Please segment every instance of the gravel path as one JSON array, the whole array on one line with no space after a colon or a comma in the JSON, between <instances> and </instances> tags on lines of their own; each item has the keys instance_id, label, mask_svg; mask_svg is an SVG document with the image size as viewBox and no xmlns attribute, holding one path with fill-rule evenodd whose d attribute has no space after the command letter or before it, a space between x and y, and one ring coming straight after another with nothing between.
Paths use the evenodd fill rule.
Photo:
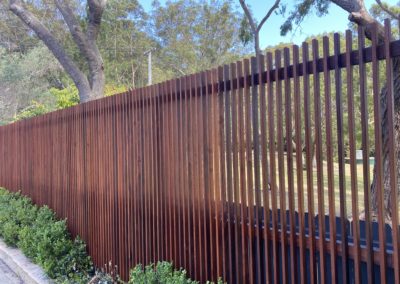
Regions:
<instances>
[{"instance_id":1,"label":"gravel path","mask_svg":"<svg viewBox=\"0 0 400 284\"><path fill-rule=\"evenodd\" d=\"M24 283L21 278L16 275L4 261L0 259L0 283L15 284L22 284Z\"/></svg>"}]
</instances>

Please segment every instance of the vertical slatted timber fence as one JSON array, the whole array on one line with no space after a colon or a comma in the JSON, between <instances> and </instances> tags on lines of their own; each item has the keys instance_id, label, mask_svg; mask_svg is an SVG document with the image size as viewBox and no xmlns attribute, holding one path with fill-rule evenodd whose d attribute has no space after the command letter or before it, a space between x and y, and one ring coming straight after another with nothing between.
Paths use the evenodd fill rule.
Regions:
<instances>
[{"instance_id":1,"label":"vertical slatted timber fence","mask_svg":"<svg viewBox=\"0 0 400 284\"><path fill-rule=\"evenodd\" d=\"M74 236L79 234L88 244L88 250L97 266L110 262L118 266L122 278L127 279L130 268L139 263L146 264L160 260L172 260L175 266L185 268L191 277L201 281L215 280L220 276L230 283L345 283L400 282L397 177L397 154L394 144L399 137L394 131L395 91L393 84L393 58L400 56L400 41L390 41L390 27L386 21L384 42L380 43L374 28L371 47L364 48L364 33L361 28L356 40L348 30L343 43L338 33L333 37L297 46L239 62L47 114L0 127L0 185L30 196L35 203L48 205L56 211L59 217L68 219L69 228ZM392 224L385 224L383 187L390 186ZM377 220L373 219L372 195L369 188L374 174L377 182ZM382 142L382 119L387 119L388 133ZM375 173L369 157L372 147L375 154ZM357 164L356 149L362 149L362 164ZM387 96L381 101L380 90L386 84ZM380 105L387 103L387 112L382 115Z\"/></svg>"}]
</instances>

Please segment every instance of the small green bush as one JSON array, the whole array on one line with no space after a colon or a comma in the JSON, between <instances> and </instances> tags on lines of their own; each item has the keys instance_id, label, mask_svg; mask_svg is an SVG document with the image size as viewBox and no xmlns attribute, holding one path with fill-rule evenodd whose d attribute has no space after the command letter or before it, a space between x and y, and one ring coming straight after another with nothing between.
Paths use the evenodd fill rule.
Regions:
<instances>
[{"instance_id":1,"label":"small green bush","mask_svg":"<svg viewBox=\"0 0 400 284\"><path fill-rule=\"evenodd\" d=\"M156 266L153 264L148 265L144 268L139 263L135 268L131 270L129 284L156 284L160 283L165 284L184 284L199 283L191 280L187 277L185 270L174 270L173 265L168 262L158 262Z\"/></svg>"},{"instance_id":2,"label":"small green bush","mask_svg":"<svg viewBox=\"0 0 400 284\"><path fill-rule=\"evenodd\" d=\"M91 258L87 255L85 243L78 237L73 241L68 231L65 220L57 220L54 212L46 206L40 207L35 206L29 198L23 196L19 193L11 193L0 187L0 235L8 245L19 247L27 257L42 267L49 277L53 278L57 283L87 283L93 270Z\"/></svg>"},{"instance_id":3,"label":"small green bush","mask_svg":"<svg viewBox=\"0 0 400 284\"><path fill-rule=\"evenodd\" d=\"M8 245L12 246L16 246L18 241L18 237L20 230L26 226L30 226L34 222L36 215L37 206L32 205L31 200L25 197L22 197L19 193L13 194L8 194L5 190L1 189L0 198L0 204L3 206L0 206L0 235Z\"/></svg>"},{"instance_id":4,"label":"small green bush","mask_svg":"<svg viewBox=\"0 0 400 284\"><path fill-rule=\"evenodd\" d=\"M153 264L148 265L144 267L140 264L130 271L130 277L129 284L195 284L200 282L191 280L187 275L186 271L182 269L178 270L175 270L172 263L168 262L158 262L156 266ZM218 284L222 284L224 282L222 280L218 280ZM206 283L212 284L212 282L208 282Z\"/></svg>"}]
</instances>

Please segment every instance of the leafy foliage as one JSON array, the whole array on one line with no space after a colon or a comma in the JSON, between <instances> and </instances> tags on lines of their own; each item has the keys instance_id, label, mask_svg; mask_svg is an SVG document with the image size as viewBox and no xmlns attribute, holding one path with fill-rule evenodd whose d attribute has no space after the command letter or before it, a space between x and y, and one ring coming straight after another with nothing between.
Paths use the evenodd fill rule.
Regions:
<instances>
[{"instance_id":1,"label":"leafy foliage","mask_svg":"<svg viewBox=\"0 0 400 284\"><path fill-rule=\"evenodd\" d=\"M41 114L53 110L54 99L48 90L53 86L57 86L62 85L62 73L61 68L54 58L45 47L40 45L23 54L18 52L10 53L0 47L0 120L11 122L22 112L21 118L29 117Z\"/></svg>"},{"instance_id":2,"label":"leafy foliage","mask_svg":"<svg viewBox=\"0 0 400 284\"><path fill-rule=\"evenodd\" d=\"M179 270L175 270L171 262L158 262L156 266L153 264L148 265L144 267L140 264L131 270L129 284L194 284L199 282L194 281L188 278L186 271L181 269ZM218 280L218 284L223 284L222 280ZM212 282L206 282L211 283Z\"/></svg>"},{"instance_id":3,"label":"leafy foliage","mask_svg":"<svg viewBox=\"0 0 400 284\"><path fill-rule=\"evenodd\" d=\"M301 1L296 1L293 9L285 21L281 26L281 35L285 35L293 30L293 26L299 26L307 15L314 11L315 11L318 16L322 16L328 13L328 9L331 1L327 0L303 0Z\"/></svg>"},{"instance_id":4,"label":"leafy foliage","mask_svg":"<svg viewBox=\"0 0 400 284\"><path fill-rule=\"evenodd\" d=\"M153 2L152 21L152 27L154 31L154 37L158 45L156 57L161 59L159 61L163 71L168 71L172 77L175 77L200 71L239 59L245 53L248 51L239 37L242 16L235 11L232 1L226 0L214 0L210 1L200 0L178 0L180 1L167 2L165 6L160 5L158 1Z\"/></svg>"},{"instance_id":5,"label":"leafy foliage","mask_svg":"<svg viewBox=\"0 0 400 284\"><path fill-rule=\"evenodd\" d=\"M72 85L70 85L66 88L62 89L52 88L51 87L50 92L56 99L56 108L59 109L67 108L75 105L79 103L79 100L78 91L76 87Z\"/></svg>"},{"instance_id":6,"label":"leafy foliage","mask_svg":"<svg viewBox=\"0 0 400 284\"><path fill-rule=\"evenodd\" d=\"M29 198L25 197L18 193L12 193L0 188L0 235L8 245L17 246L23 251L25 255L41 266L48 275L60 283L86 283L89 279L90 272L93 271L91 259L86 252L86 244L78 237L73 241L67 229L65 220L57 220L54 212L46 206L40 207L35 206Z\"/></svg>"},{"instance_id":7,"label":"leafy foliage","mask_svg":"<svg viewBox=\"0 0 400 284\"><path fill-rule=\"evenodd\" d=\"M33 100L31 105L22 110L15 116L13 120L16 121L25 119L41 115L46 113L50 111L49 110L48 106L34 100Z\"/></svg>"}]
</instances>

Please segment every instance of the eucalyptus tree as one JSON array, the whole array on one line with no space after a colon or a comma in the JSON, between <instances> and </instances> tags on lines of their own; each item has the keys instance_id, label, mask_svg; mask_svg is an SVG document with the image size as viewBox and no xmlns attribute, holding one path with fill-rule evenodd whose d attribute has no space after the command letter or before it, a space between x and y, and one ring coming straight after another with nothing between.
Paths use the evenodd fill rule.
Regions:
<instances>
[{"instance_id":1,"label":"eucalyptus tree","mask_svg":"<svg viewBox=\"0 0 400 284\"><path fill-rule=\"evenodd\" d=\"M169 71L171 76L180 76L191 73L200 71L239 59L248 49L239 38L240 22L242 15L238 13L235 9L232 1L228 0L177 0L179 1L169 2L162 6L158 1L153 2L153 9L151 14L153 35L157 45L157 49L155 52L155 60L164 70Z\"/></svg>"},{"instance_id":2,"label":"eucalyptus tree","mask_svg":"<svg viewBox=\"0 0 400 284\"><path fill-rule=\"evenodd\" d=\"M149 17L137 0L109 0L104 13L102 28L98 39L99 47L105 62L105 70L107 81L119 85L129 86L133 88L144 85L144 83L147 79L146 70L147 57L146 52L154 48L155 44L151 36L151 32L149 28Z\"/></svg>"},{"instance_id":3,"label":"eucalyptus tree","mask_svg":"<svg viewBox=\"0 0 400 284\"><path fill-rule=\"evenodd\" d=\"M79 9L83 3L79 2L73 2L62 0L55 0L51 2L34 1L27 3L21 0L9 0L9 9L13 13L31 30L36 34L38 38L46 45L72 80L79 91L80 102L84 102L101 97L103 96L105 80L103 60L96 42L99 33L103 13L106 6L106 0L88 0L85 9ZM48 24L64 22L68 28L68 32L71 36L77 48L79 56L84 59L85 65L80 67L80 62L68 53L67 49L63 44L59 34L49 28ZM45 12L46 17L41 17L40 14Z\"/></svg>"},{"instance_id":4,"label":"eucalyptus tree","mask_svg":"<svg viewBox=\"0 0 400 284\"><path fill-rule=\"evenodd\" d=\"M241 6L243 10L247 20L254 42L254 47L256 56L258 59L261 54L259 35L260 31L265 23L269 19L273 12L277 10L278 9L280 4L280 0L275 0L272 5L267 12L260 22L258 24L252 13L249 6L247 5L245 0L239 0ZM242 41L244 36L243 31L242 32Z\"/></svg>"}]
</instances>

